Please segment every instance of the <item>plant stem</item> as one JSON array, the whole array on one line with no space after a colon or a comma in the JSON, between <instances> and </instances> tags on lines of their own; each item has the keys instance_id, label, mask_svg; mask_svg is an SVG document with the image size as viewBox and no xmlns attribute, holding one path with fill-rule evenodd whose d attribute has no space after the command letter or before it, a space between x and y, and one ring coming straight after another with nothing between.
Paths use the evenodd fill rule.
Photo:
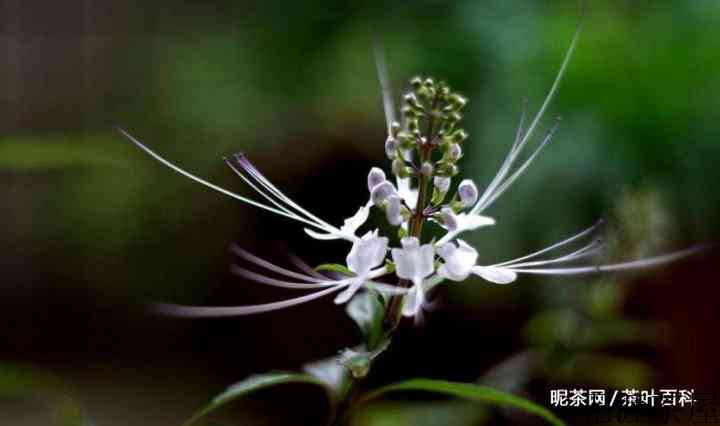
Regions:
<instances>
[{"instance_id":1,"label":"plant stem","mask_svg":"<svg viewBox=\"0 0 720 426\"><path fill-rule=\"evenodd\" d=\"M420 174L419 180L418 195L417 202L408 226L410 236L414 237L421 241L423 227L425 220L424 211L428 203L430 176ZM399 295L391 298L383 324L386 336L389 337L399 324L401 318L400 311L402 304L403 296ZM431 114L428 119L427 127L425 138L426 143L419 145L420 157L420 167L425 162L431 160L434 146L429 142L432 142L435 123L435 117ZM404 279L400 279L398 283L399 287L405 288L409 286L409 280ZM432 103L432 111L437 107L437 96Z\"/></svg>"}]
</instances>

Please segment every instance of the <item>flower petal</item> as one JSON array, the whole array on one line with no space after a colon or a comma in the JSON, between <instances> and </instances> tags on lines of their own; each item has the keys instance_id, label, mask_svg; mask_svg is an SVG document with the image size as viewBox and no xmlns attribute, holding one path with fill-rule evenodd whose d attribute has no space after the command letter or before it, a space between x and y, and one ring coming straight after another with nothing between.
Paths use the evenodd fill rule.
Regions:
<instances>
[{"instance_id":1,"label":"flower petal","mask_svg":"<svg viewBox=\"0 0 720 426\"><path fill-rule=\"evenodd\" d=\"M413 237L407 237L402 240L404 248L400 249L396 248L392 250L392 255L396 268L396 273L400 278L412 280L416 285L429 275L434 271L434 247L430 244L420 246L414 245L417 243L417 239Z\"/></svg>"},{"instance_id":2,"label":"flower petal","mask_svg":"<svg viewBox=\"0 0 720 426\"><path fill-rule=\"evenodd\" d=\"M351 299L364 283L366 279L364 275L353 280L347 288L338 294L334 300L334 303L339 304L343 304L347 302Z\"/></svg>"},{"instance_id":3,"label":"flower petal","mask_svg":"<svg viewBox=\"0 0 720 426\"><path fill-rule=\"evenodd\" d=\"M407 295L404 302L402 310L402 315L406 317L412 317L418 314L424 302L424 292L421 285L415 285Z\"/></svg>"},{"instance_id":4,"label":"flower petal","mask_svg":"<svg viewBox=\"0 0 720 426\"><path fill-rule=\"evenodd\" d=\"M359 239L355 241L346 259L348 268L359 275L365 275L373 268L380 265L384 261L389 240L385 237L378 237L376 232L369 232Z\"/></svg>"},{"instance_id":5,"label":"flower petal","mask_svg":"<svg viewBox=\"0 0 720 426\"><path fill-rule=\"evenodd\" d=\"M508 284L514 282L517 278L517 273L511 270L505 268L489 267L477 266L472 269L473 273L479 276L487 281L498 284Z\"/></svg>"}]
</instances>

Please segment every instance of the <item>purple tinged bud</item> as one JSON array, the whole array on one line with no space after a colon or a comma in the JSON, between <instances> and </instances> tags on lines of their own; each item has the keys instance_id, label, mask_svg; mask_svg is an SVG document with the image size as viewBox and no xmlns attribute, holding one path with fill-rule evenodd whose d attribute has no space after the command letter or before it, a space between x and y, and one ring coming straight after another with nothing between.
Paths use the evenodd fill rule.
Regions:
<instances>
[{"instance_id":1,"label":"purple tinged bud","mask_svg":"<svg viewBox=\"0 0 720 426\"><path fill-rule=\"evenodd\" d=\"M447 229L452 232L458 229L458 225L456 215L450 207L445 206L441 210L440 215L443 222Z\"/></svg>"},{"instance_id":2,"label":"purple tinged bud","mask_svg":"<svg viewBox=\"0 0 720 426\"><path fill-rule=\"evenodd\" d=\"M386 181L386 176L383 170L377 167L373 167L370 171L367 178L367 182L368 190L372 192L373 188L382 182Z\"/></svg>"},{"instance_id":3,"label":"purple tinged bud","mask_svg":"<svg viewBox=\"0 0 720 426\"><path fill-rule=\"evenodd\" d=\"M448 190L451 182L451 178L447 177L437 176L433 180L434 186L438 191L442 193L446 193Z\"/></svg>"},{"instance_id":4,"label":"purple tinged bud","mask_svg":"<svg viewBox=\"0 0 720 426\"><path fill-rule=\"evenodd\" d=\"M395 158L397 154L398 142L397 140L391 137L388 137L385 143L385 148L386 156L391 160Z\"/></svg>"},{"instance_id":5,"label":"purple tinged bud","mask_svg":"<svg viewBox=\"0 0 720 426\"><path fill-rule=\"evenodd\" d=\"M424 162L422 165L420 170L422 175L428 177L432 175L434 169L432 163L428 162Z\"/></svg>"},{"instance_id":6,"label":"purple tinged bud","mask_svg":"<svg viewBox=\"0 0 720 426\"><path fill-rule=\"evenodd\" d=\"M371 195L371 199L372 203L376 206L381 206L384 201L390 196L396 193L395 189L391 182L386 180L372 188Z\"/></svg>"},{"instance_id":7,"label":"purple tinged bud","mask_svg":"<svg viewBox=\"0 0 720 426\"><path fill-rule=\"evenodd\" d=\"M394 226L398 226L403 223L402 208L401 202L399 197L395 195L391 195L388 199L388 205L386 209L386 216L389 223Z\"/></svg>"},{"instance_id":8,"label":"purple tinged bud","mask_svg":"<svg viewBox=\"0 0 720 426\"><path fill-rule=\"evenodd\" d=\"M450 159L454 160L458 160L462 155L462 149L460 145L456 143L452 144L450 144L448 148L448 155Z\"/></svg>"},{"instance_id":9,"label":"purple tinged bud","mask_svg":"<svg viewBox=\"0 0 720 426\"><path fill-rule=\"evenodd\" d=\"M458 190L458 195L463 207L466 208L476 203L479 195L478 190L476 186L472 180L466 179L459 184Z\"/></svg>"}]
</instances>

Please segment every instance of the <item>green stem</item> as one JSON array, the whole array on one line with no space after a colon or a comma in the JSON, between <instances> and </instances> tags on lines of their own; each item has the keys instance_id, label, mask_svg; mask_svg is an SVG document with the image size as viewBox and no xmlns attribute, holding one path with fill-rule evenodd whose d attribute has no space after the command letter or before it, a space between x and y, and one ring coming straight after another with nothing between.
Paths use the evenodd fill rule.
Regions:
<instances>
[{"instance_id":1,"label":"green stem","mask_svg":"<svg viewBox=\"0 0 720 426\"><path fill-rule=\"evenodd\" d=\"M431 177L420 174L419 181L418 197L415 209L409 223L409 235L421 240L423 227L425 220L424 211L430 201L428 195L432 193L428 190ZM401 318L400 311L402 304L403 296L399 295L391 298L385 317L384 324L386 337L389 337L399 324ZM428 124L425 136L427 143L420 146L420 167L425 162L431 160L432 156L433 146L429 143L432 141L435 124L435 117L431 114L428 119ZM409 280L402 279L398 281L398 286L404 288L409 287ZM438 98L434 98L432 105L432 111L436 108Z\"/></svg>"}]
</instances>

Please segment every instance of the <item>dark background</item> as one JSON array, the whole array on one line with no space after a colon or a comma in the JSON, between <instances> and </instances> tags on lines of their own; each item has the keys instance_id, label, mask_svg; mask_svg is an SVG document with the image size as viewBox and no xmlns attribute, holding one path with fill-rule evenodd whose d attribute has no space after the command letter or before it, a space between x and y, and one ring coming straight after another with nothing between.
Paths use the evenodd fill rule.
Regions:
<instances>
[{"instance_id":1,"label":"dark background","mask_svg":"<svg viewBox=\"0 0 720 426\"><path fill-rule=\"evenodd\" d=\"M231 242L285 265L290 252L313 264L344 261L347 246L308 239L295 223L269 215L202 188L163 168L124 140L111 126L120 123L171 160L227 188L249 193L220 160L222 156L242 150L273 181L306 208L337 225L366 201L365 175L371 166L390 167L383 155L384 121L372 53L372 33L382 39L396 95L415 73L443 79L470 98L465 124L470 134L461 171L483 188L494 174L511 142L523 97L535 112L549 87L580 16L575 1L211 2L0 2L0 191L2 289L0 304L0 425L60 424L79 412L87 425L176 425L224 387L252 373L295 368L361 341L353 323L328 299L267 315L213 320L176 320L149 315L143 307L147 301L224 305L260 303L290 296L292 292L247 283L229 273ZM542 126L549 127L553 114L564 116L556 138L528 172L489 212L499 223L470 237L486 263L518 256L550 244L605 216L614 259L626 259L718 240L720 225L720 169L716 165L720 147L720 2L699 1L589 1L584 32L559 93ZM538 359L531 371L513 367L504 386L547 405L550 388L592 386L610 389L661 386L719 392L717 254L711 253L647 273L593 278L523 278L513 286L494 286L479 280L445 286L438 294L441 305L420 329L407 325L389 352L379 360L366 386L414 376L472 382L513 354L533 352ZM230 413L254 424L320 424L324 409L321 393L300 386L263 393ZM409 404L399 401L376 406L356 424L481 424L498 420L463 404ZM502 417L509 425L532 420Z\"/></svg>"}]
</instances>

